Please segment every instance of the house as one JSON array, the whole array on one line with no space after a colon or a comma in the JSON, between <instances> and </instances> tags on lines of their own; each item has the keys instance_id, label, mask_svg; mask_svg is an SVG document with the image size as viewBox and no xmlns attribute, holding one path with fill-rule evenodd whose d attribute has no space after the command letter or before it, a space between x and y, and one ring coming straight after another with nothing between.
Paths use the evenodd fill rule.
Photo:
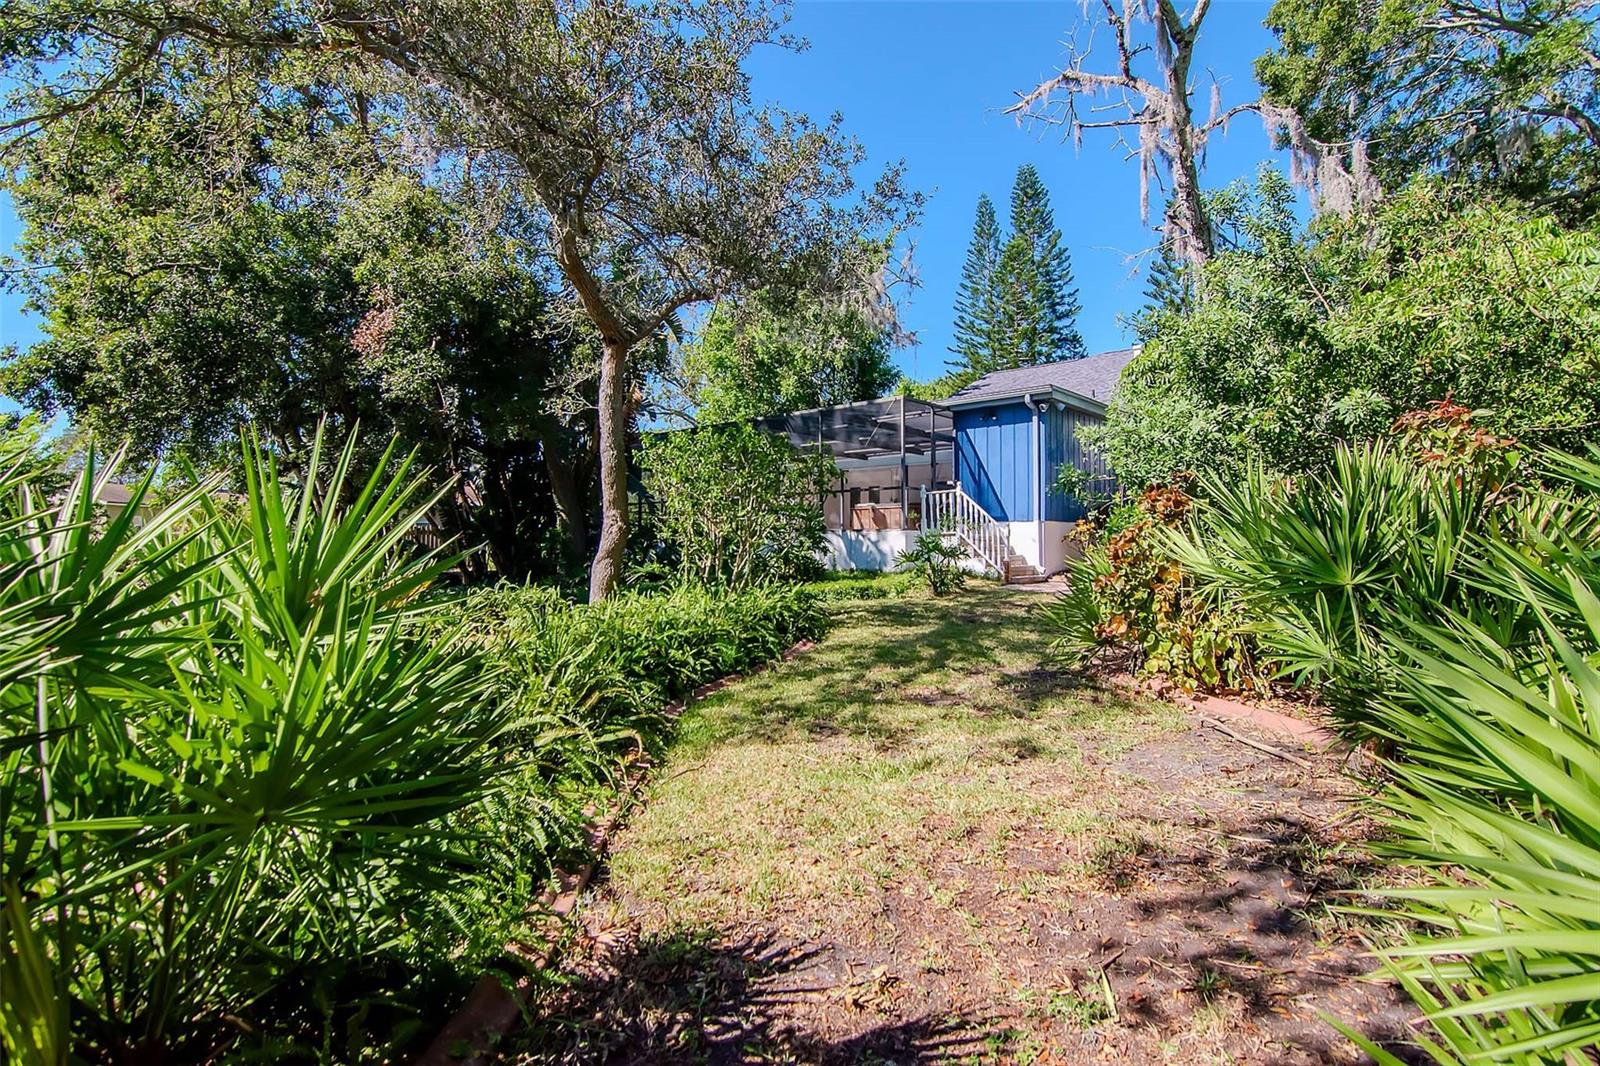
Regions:
<instances>
[{"instance_id":1,"label":"house","mask_svg":"<svg viewBox=\"0 0 1600 1066\"><path fill-rule=\"evenodd\" d=\"M1109 486L1111 473L1105 459L1082 444L1080 430L1104 423L1106 407L1123 370L1139 349L1125 348L1072 360L992 372L943 401L953 419L953 491L958 505L964 495L977 510L1001 528L1011 558L1017 558L1040 574L1054 573L1066 566L1066 534L1085 513L1083 502L1053 490L1059 466L1069 463ZM942 500L934 500L932 508L940 515Z\"/></svg>"},{"instance_id":2,"label":"house","mask_svg":"<svg viewBox=\"0 0 1600 1066\"><path fill-rule=\"evenodd\" d=\"M840 482L820 501L827 524L825 562L833 569L885 570L924 533L936 530L965 546L971 568L995 572L1010 580L1038 580L1065 567L1066 534L1085 511L1082 502L1052 490L1060 465L1070 463L1109 486L1112 478L1104 459L1083 445L1078 434L1085 427L1101 423L1119 377L1139 349L1127 348L1073 360L993 372L936 404L900 396L775 416L757 421L760 427L786 436L797 446L829 450L840 470Z\"/></svg>"}]
</instances>

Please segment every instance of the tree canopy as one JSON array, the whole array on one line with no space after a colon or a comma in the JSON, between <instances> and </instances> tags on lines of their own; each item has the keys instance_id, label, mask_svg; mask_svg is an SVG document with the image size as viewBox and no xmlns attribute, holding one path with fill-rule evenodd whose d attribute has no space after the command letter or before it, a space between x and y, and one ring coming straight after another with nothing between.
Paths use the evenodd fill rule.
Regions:
<instances>
[{"instance_id":1,"label":"tree canopy","mask_svg":"<svg viewBox=\"0 0 1600 1066\"><path fill-rule=\"evenodd\" d=\"M1447 395L1481 412L1485 428L1538 443L1577 445L1600 419L1600 230L1566 231L1553 216L1511 201L1486 202L1472 190L1435 181L1417 183L1386 203L1374 217L1324 218L1304 233L1295 221L1289 185L1269 169L1249 194L1228 198L1241 243L1191 274L1196 297L1188 307L1157 307L1140 322L1146 348L1126 371L1100 440L1121 480L1132 486L1163 480L1184 469L1236 470L1252 457L1282 472L1303 471L1324 464L1336 442L1371 438L1385 432L1396 417Z\"/></svg>"},{"instance_id":2,"label":"tree canopy","mask_svg":"<svg viewBox=\"0 0 1600 1066\"><path fill-rule=\"evenodd\" d=\"M855 180L864 152L838 125L752 103L744 60L760 45L787 46L782 9L760 0L661 0L643 5L604 0L444 0L363 7L181 2L160 10L59 0L17 0L0 17L0 54L17 83L0 128L19 137L93 110L119 87L191 49L217 64L313 65L361 117L375 93L384 93L410 135L442 161L501 179L561 276L599 354L595 405L601 490L601 533L591 572L591 597L602 598L616 585L627 535L626 444L635 404L636 348L654 349L681 309L734 292L774 286L828 285L857 273L863 236L884 236L917 208L893 166L865 190Z\"/></svg>"},{"instance_id":3,"label":"tree canopy","mask_svg":"<svg viewBox=\"0 0 1600 1066\"><path fill-rule=\"evenodd\" d=\"M782 301L765 292L746 302L718 304L682 355L684 385L697 423L713 424L876 398L888 394L900 378L893 363L894 329L873 321L858 306L804 296Z\"/></svg>"},{"instance_id":4,"label":"tree canopy","mask_svg":"<svg viewBox=\"0 0 1600 1066\"><path fill-rule=\"evenodd\" d=\"M996 370L1080 357L1085 349L1075 321L1081 309L1073 278L1069 252L1060 230L1056 227L1045 186L1035 167L1027 163L1019 168L1011 196L1009 233L1001 233L991 200L980 196L973 235L964 264L956 305L954 360L956 375L968 379Z\"/></svg>"},{"instance_id":5,"label":"tree canopy","mask_svg":"<svg viewBox=\"0 0 1600 1066\"><path fill-rule=\"evenodd\" d=\"M1278 38L1278 47L1257 60L1257 75L1271 102L1296 112L1310 138L1343 148L1352 165L1371 169L1385 188L1395 191L1417 173L1442 174L1557 207L1565 218L1584 219L1600 208L1600 35L1593 0L1384 0L1380 4L1349 0L1276 0L1265 21Z\"/></svg>"}]
</instances>

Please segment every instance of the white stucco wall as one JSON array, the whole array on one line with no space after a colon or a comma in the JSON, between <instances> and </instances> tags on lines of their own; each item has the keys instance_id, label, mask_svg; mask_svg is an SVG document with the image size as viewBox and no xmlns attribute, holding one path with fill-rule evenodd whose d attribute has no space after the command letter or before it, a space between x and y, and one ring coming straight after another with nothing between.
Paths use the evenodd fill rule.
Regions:
<instances>
[{"instance_id":1,"label":"white stucco wall","mask_svg":"<svg viewBox=\"0 0 1600 1066\"><path fill-rule=\"evenodd\" d=\"M827 569L840 570L886 571L894 569L899 554L912 546L921 534L918 530L878 530L874 531L839 531L826 533L821 558ZM1048 521L1043 524L1044 540L1042 556L1035 522L1009 523L1008 536L1013 550L1035 566L1042 566L1046 573L1057 573L1064 569L1069 550L1064 538L1076 523ZM969 560L965 568L981 573L985 568L981 562Z\"/></svg>"},{"instance_id":2,"label":"white stucco wall","mask_svg":"<svg viewBox=\"0 0 1600 1066\"><path fill-rule=\"evenodd\" d=\"M1057 573L1065 568L1069 548L1064 539L1076 523L1057 521L1046 521L1040 524L1028 521L1007 524L1008 538L1013 550L1034 566L1042 568L1047 574ZM1043 534L1042 549L1039 536L1041 524Z\"/></svg>"},{"instance_id":3,"label":"white stucco wall","mask_svg":"<svg viewBox=\"0 0 1600 1066\"><path fill-rule=\"evenodd\" d=\"M826 533L822 553L823 564L830 570L844 570L885 571L894 569L898 555L912 546L920 535L918 530L875 530L871 531L843 531Z\"/></svg>"}]
</instances>

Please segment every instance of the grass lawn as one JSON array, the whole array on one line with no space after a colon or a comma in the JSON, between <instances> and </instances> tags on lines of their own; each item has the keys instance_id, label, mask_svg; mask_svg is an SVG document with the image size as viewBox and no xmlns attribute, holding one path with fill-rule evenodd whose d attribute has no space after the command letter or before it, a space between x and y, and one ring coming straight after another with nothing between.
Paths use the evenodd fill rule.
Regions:
<instances>
[{"instance_id":1,"label":"grass lawn","mask_svg":"<svg viewBox=\"0 0 1600 1066\"><path fill-rule=\"evenodd\" d=\"M605 878L583 909L584 931L568 953L566 978L543 996L514 1056L527 1061L706 1062L1298 1062L1361 1061L1316 1015L1327 1010L1386 1040L1401 1032L1408 1014L1387 988L1353 980L1365 967L1349 929L1319 902L1367 868L1350 786L1328 755L1310 772L1205 731L1173 705L1086 683L1051 668L1033 608L1041 594L983 583L941 601L922 594L840 605L836 631L791 661L715 693L687 711L674 747L613 850Z\"/></svg>"}]
</instances>

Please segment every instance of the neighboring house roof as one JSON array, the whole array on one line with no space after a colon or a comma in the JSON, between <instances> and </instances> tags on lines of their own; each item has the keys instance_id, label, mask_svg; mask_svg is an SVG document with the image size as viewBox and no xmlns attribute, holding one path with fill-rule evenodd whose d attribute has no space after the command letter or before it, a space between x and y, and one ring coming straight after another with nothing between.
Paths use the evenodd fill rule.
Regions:
<instances>
[{"instance_id":1,"label":"neighboring house roof","mask_svg":"<svg viewBox=\"0 0 1600 1066\"><path fill-rule=\"evenodd\" d=\"M1110 399L1123 369L1139 352L1139 347L1135 346L1074 359L991 372L949 397L943 404L952 407L968 407L1021 398L1028 395L1042 396L1053 392L1091 401L1102 408Z\"/></svg>"},{"instance_id":2,"label":"neighboring house roof","mask_svg":"<svg viewBox=\"0 0 1600 1066\"><path fill-rule=\"evenodd\" d=\"M110 506L124 506L131 501L133 494L132 488L124 484L110 482L100 483L96 496L96 502Z\"/></svg>"}]
</instances>

